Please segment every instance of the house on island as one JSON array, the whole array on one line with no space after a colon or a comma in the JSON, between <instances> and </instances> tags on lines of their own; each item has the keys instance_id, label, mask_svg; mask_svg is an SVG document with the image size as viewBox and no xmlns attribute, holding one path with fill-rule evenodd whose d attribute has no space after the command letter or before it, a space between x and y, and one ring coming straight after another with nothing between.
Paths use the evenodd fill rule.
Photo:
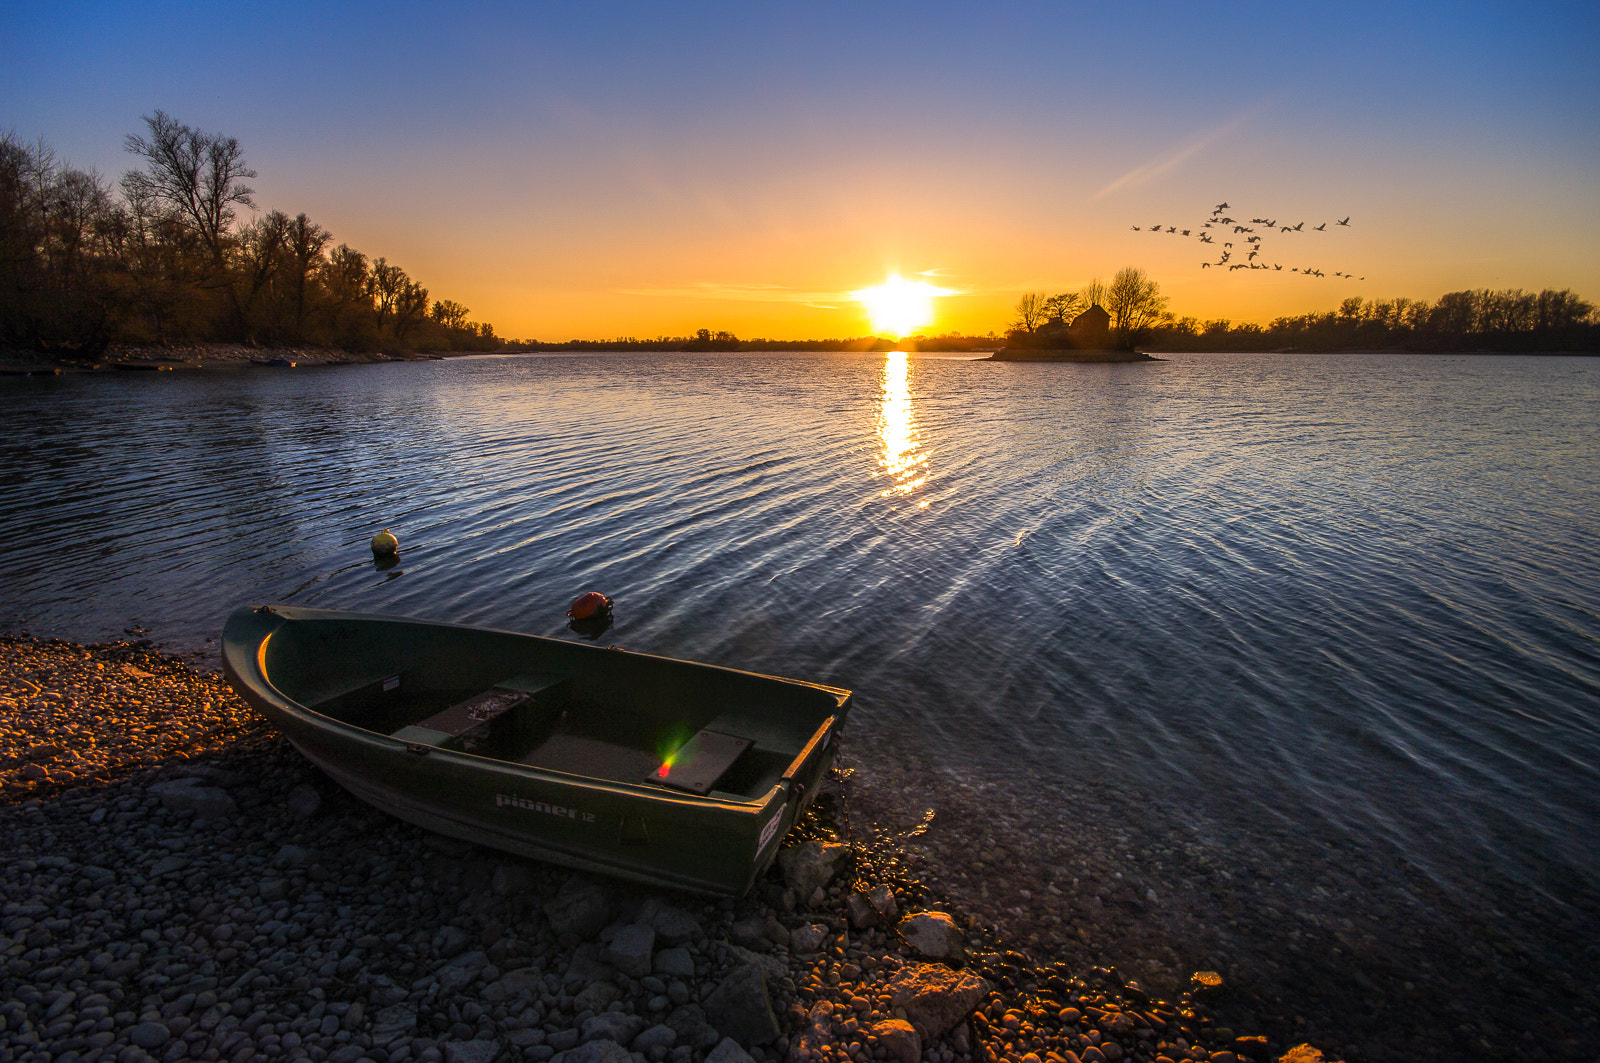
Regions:
<instances>
[{"instance_id":1,"label":"house on island","mask_svg":"<svg viewBox=\"0 0 1600 1063\"><path fill-rule=\"evenodd\" d=\"M1092 349L1108 347L1111 339L1110 314L1096 302L1067 322L1059 315L1053 316L1034 333L1035 341L1031 346L1054 346L1079 349Z\"/></svg>"},{"instance_id":2,"label":"house on island","mask_svg":"<svg viewBox=\"0 0 1600 1063\"><path fill-rule=\"evenodd\" d=\"M1073 347L1079 349L1091 349L1108 347L1110 342L1110 314L1096 302L1074 318L1066 328L1066 334Z\"/></svg>"}]
</instances>

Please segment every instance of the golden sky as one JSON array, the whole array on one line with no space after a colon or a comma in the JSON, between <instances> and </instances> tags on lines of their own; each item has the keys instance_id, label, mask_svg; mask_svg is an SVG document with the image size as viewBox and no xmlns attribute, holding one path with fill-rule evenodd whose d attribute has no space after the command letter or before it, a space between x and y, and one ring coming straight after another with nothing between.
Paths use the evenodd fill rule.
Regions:
<instances>
[{"instance_id":1,"label":"golden sky","mask_svg":"<svg viewBox=\"0 0 1600 1063\"><path fill-rule=\"evenodd\" d=\"M469 5L447 17L424 5L316 10L281 4L248 13L181 3L151 10L125 1L84 9L24 11L0 91L13 132L46 138L69 163L115 177L131 164L120 143L156 107L195 127L238 137L253 168L261 208L306 213L353 247L401 266L439 298L458 300L505 336L549 340L686 334L703 327L755 338L866 335L872 325L851 294L897 272L948 288L927 331L1002 332L1022 291L1066 291L1134 264L1158 280L1177 314L1251 321L1334 308L1347 296L1428 298L1466 287L1571 288L1600 300L1600 77L1589 53L1600 19L1590 5L1346 5L1305 11L1205 5L885 4L806 7ZM1278 240L1277 259L1323 269L1327 276L1201 268L1210 250L1148 226L1196 227L1223 200L1234 217L1330 224L1328 232Z\"/></svg>"}]
</instances>

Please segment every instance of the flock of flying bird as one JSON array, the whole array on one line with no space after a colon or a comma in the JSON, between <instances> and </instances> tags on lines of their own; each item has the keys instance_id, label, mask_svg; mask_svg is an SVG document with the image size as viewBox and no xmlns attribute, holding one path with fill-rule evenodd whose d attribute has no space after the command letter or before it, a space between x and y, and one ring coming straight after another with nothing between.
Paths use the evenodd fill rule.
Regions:
<instances>
[{"instance_id":1,"label":"flock of flying bird","mask_svg":"<svg viewBox=\"0 0 1600 1063\"><path fill-rule=\"evenodd\" d=\"M1200 243L1219 247L1222 256L1216 261L1201 262L1201 268L1225 267L1230 271L1242 269L1283 271L1284 265L1257 261L1262 255L1263 239L1255 227L1260 226L1269 234L1273 232L1302 234L1306 232L1303 221L1293 225L1280 225L1276 219L1253 218L1246 224L1224 214L1231 207L1226 201L1215 206L1209 219L1198 227L1181 229L1175 226L1151 225L1147 232L1198 239ZM1322 278L1328 275L1322 269L1296 266L1289 271L1306 276ZM1343 271L1335 271L1331 276L1362 281L1366 279ZM1308 231L1325 232L1329 223L1325 221ZM1350 217L1337 220L1336 226L1349 226ZM1145 227L1131 226L1133 231L1146 231ZM1240 260L1233 259L1235 251L1239 252ZM1236 242L1243 245L1236 248Z\"/></svg>"}]
</instances>

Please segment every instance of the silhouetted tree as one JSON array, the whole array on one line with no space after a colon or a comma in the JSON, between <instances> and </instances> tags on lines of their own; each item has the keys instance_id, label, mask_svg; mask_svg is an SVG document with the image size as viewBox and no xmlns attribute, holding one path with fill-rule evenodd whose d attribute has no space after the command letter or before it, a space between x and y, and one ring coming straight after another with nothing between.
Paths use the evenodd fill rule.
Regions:
<instances>
[{"instance_id":1,"label":"silhouetted tree","mask_svg":"<svg viewBox=\"0 0 1600 1063\"><path fill-rule=\"evenodd\" d=\"M290 333L294 342L304 342L308 310L314 281L325 260L323 251L332 238L329 232L311 221L305 213L299 213L289 225L286 234L285 274L288 298L292 313Z\"/></svg>"},{"instance_id":2,"label":"silhouetted tree","mask_svg":"<svg viewBox=\"0 0 1600 1063\"><path fill-rule=\"evenodd\" d=\"M168 208L193 229L219 268L226 256L226 238L235 216L235 206L254 208L253 189L243 182L258 175L246 166L242 150L235 138L204 133L178 122L158 109L144 118L149 136L130 134L124 139L125 150L145 160L146 170L129 172L122 180L126 188Z\"/></svg>"},{"instance_id":3,"label":"silhouetted tree","mask_svg":"<svg viewBox=\"0 0 1600 1063\"><path fill-rule=\"evenodd\" d=\"M386 258L380 257L374 261L367 279L368 294L371 299L377 330L381 336L394 311L396 304L409 280L403 270L388 263Z\"/></svg>"},{"instance_id":4,"label":"silhouetted tree","mask_svg":"<svg viewBox=\"0 0 1600 1063\"><path fill-rule=\"evenodd\" d=\"M282 277L287 262L290 219L282 211L273 211L243 228L238 235L232 282L234 304L238 310L244 339L253 345L264 327L270 330L276 316L271 298L273 282ZM261 307L263 300L270 305Z\"/></svg>"},{"instance_id":5,"label":"silhouetted tree","mask_svg":"<svg viewBox=\"0 0 1600 1063\"><path fill-rule=\"evenodd\" d=\"M1129 266L1119 270L1105 290L1105 300L1100 304L1111 316L1111 325L1117 348L1132 348L1145 330L1163 320L1168 299L1160 293L1158 284L1141 269Z\"/></svg>"},{"instance_id":6,"label":"silhouetted tree","mask_svg":"<svg viewBox=\"0 0 1600 1063\"><path fill-rule=\"evenodd\" d=\"M1075 315L1090 304L1085 303L1080 293L1074 292L1067 292L1049 296L1043 304L1047 323L1055 323L1070 322Z\"/></svg>"},{"instance_id":7,"label":"silhouetted tree","mask_svg":"<svg viewBox=\"0 0 1600 1063\"><path fill-rule=\"evenodd\" d=\"M1011 331L1032 334L1049 319L1048 296L1043 292L1030 291L1023 294L1014 308L1015 317L1009 327Z\"/></svg>"},{"instance_id":8,"label":"silhouetted tree","mask_svg":"<svg viewBox=\"0 0 1600 1063\"><path fill-rule=\"evenodd\" d=\"M429 304L428 300L429 296L428 290L407 278L402 285L394 301L394 333L397 341L404 342L418 324L425 320Z\"/></svg>"},{"instance_id":9,"label":"silhouetted tree","mask_svg":"<svg viewBox=\"0 0 1600 1063\"><path fill-rule=\"evenodd\" d=\"M465 327L469 312L468 308L456 302L448 300L434 302L431 312L432 319L447 329L459 329Z\"/></svg>"},{"instance_id":10,"label":"silhouetted tree","mask_svg":"<svg viewBox=\"0 0 1600 1063\"><path fill-rule=\"evenodd\" d=\"M107 273L111 264L106 252L116 209L107 187L98 174L65 167L42 140L29 147L9 134L0 136L0 342L89 354L105 346L115 319L114 286Z\"/></svg>"},{"instance_id":11,"label":"silhouetted tree","mask_svg":"<svg viewBox=\"0 0 1600 1063\"><path fill-rule=\"evenodd\" d=\"M378 342L378 333L372 319L371 273L367 256L342 243L330 255L320 270L321 285L327 299L328 329L335 342L351 350L366 350L375 348Z\"/></svg>"}]
</instances>

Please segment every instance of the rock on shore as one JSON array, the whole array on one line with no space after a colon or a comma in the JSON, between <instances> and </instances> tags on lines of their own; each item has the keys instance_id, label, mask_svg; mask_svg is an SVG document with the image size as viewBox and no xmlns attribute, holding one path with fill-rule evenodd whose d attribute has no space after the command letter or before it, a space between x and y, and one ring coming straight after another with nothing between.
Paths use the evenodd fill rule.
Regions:
<instances>
[{"instance_id":1,"label":"rock on shore","mask_svg":"<svg viewBox=\"0 0 1600 1063\"><path fill-rule=\"evenodd\" d=\"M786 846L780 866L745 899L718 901L622 884L456 842L387 817L330 786L280 738L258 726L219 681L135 644L89 647L0 639L0 733L7 765L0 774L0 1051L7 1060L100 1063L275 1060L393 1063L623 1063L864 1060L1048 1060L1063 1063L1267 1059L1266 1043L1214 1027L1195 1001L1157 1002L1109 968L1078 972L1039 963L965 926L922 887L913 855L851 845L831 824L846 792L837 778Z\"/></svg>"}]
</instances>

